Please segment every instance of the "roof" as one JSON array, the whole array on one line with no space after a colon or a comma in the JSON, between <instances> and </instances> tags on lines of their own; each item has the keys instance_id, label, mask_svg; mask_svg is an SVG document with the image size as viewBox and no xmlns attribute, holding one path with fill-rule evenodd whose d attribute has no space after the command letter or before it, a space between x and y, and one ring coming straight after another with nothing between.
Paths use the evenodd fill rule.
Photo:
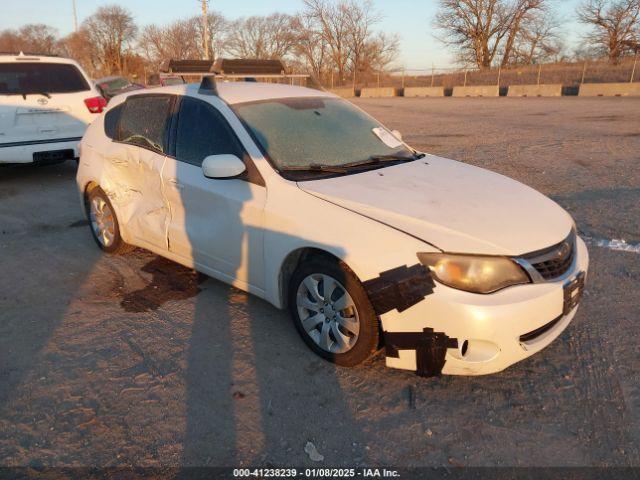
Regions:
<instances>
[{"instance_id":1,"label":"roof","mask_svg":"<svg viewBox=\"0 0 640 480\"><path fill-rule=\"evenodd\" d=\"M336 96L328 92L302 87L279 84L262 83L254 82L218 82L217 85L219 97L229 104L237 104L265 100L298 97L327 97L332 98ZM186 84L156 88L146 91L149 93L167 93L183 95L197 96L201 84ZM142 93L140 90L134 93Z\"/></svg>"},{"instance_id":2,"label":"roof","mask_svg":"<svg viewBox=\"0 0 640 480\"><path fill-rule=\"evenodd\" d=\"M79 65L74 60L67 58L55 56L45 55L26 54L21 52L19 54L9 53L0 52L0 61L5 63L10 62L30 62L45 61L48 63L70 64Z\"/></svg>"}]
</instances>

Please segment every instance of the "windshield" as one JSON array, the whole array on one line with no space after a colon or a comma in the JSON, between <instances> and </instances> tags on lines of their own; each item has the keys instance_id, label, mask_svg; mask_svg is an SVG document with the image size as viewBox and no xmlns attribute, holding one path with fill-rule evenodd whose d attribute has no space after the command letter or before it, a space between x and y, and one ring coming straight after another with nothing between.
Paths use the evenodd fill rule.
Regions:
<instances>
[{"instance_id":1,"label":"windshield","mask_svg":"<svg viewBox=\"0 0 640 480\"><path fill-rule=\"evenodd\" d=\"M271 100L241 104L234 107L237 114L245 123L278 170L290 170L320 167L344 167L377 159L413 160L415 153L395 137L379 123L343 99L309 97Z\"/></svg>"},{"instance_id":2,"label":"windshield","mask_svg":"<svg viewBox=\"0 0 640 480\"><path fill-rule=\"evenodd\" d=\"M71 93L90 90L90 88L85 79L75 66L68 64L44 63L24 63L13 62L11 63L0 63L0 95L21 95L43 93Z\"/></svg>"}]
</instances>

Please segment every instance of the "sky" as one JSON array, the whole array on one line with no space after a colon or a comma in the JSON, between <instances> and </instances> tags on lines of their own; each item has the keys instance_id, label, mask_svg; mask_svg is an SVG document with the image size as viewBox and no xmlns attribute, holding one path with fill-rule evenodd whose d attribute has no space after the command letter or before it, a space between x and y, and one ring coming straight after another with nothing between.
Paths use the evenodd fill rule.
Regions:
<instances>
[{"instance_id":1,"label":"sky","mask_svg":"<svg viewBox=\"0 0 640 480\"><path fill-rule=\"evenodd\" d=\"M400 55L394 65L399 68L427 70L452 66L453 58L447 48L434 38L433 18L437 9L437 0L374 0L375 6L384 17L378 28L390 34L397 33L401 41ZM46 23L56 28L62 36L73 30L72 0L0 0L0 29L15 28L27 23ZM200 0L76 0L79 23L101 5L116 3L129 9L140 27L152 23L163 24L200 13ZM294 13L302 9L302 0L210 0L210 8L219 12L230 19L254 15L264 15L275 12ZM558 16L564 23L563 27L567 42L570 46L579 43L582 29L575 19L575 9L581 0L554 0Z\"/></svg>"}]
</instances>

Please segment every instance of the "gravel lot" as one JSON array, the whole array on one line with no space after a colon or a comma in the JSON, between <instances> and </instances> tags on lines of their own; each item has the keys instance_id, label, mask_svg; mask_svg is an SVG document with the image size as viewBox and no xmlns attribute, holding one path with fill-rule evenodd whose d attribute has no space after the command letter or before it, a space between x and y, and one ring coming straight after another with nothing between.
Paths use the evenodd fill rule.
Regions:
<instances>
[{"instance_id":1,"label":"gravel lot","mask_svg":"<svg viewBox=\"0 0 640 480\"><path fill-rule=\"evenodd\" d=\"M55 167L0 168L0 465L89 466L265 465L524 466L640 466L640 357L638 350L640 255L591 246L591 276L581 311L566 332L545 351L497 375L475 378L453 377L421 379L410 373L386 369L381 355L359 369L338 369L314 356L297 337L288 315L257 299L143 251L120 257L103 257L94 244L81 215L74 183L75 163ZM632 244L640 243L640 99L401 99L357 100L358 104L404 134L409 143L426 151L479 165L518 179L553 197L573 214L582 233L594 239L625 239ZM326 459L314 464L303 449L311 441ZM532 219L543 228L545 219Z\"/></svg>"}]
</instances>

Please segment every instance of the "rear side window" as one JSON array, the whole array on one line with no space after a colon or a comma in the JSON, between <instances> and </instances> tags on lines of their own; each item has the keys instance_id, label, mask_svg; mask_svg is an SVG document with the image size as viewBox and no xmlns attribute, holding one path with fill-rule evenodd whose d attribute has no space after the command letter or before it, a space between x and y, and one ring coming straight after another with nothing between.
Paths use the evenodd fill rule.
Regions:
<instances>
[{"instance_id":1,"label":"rear side window","mask_svg":"<svg viewBox=\"0 0 640 480\"><path fill-rule=\"evenodd\" d=\"M90 86L81 73L74 65L66 64L45 63L35 62L29 63L17 62L15 63L0 63L0 95L15 95L41 93L55 94L80 92L90 90Z\"/></svg>"},{"instance_id":2,"label":"rear side window","mask_svg":"<svg viewBox=\"0 0 640 480\"><path fill-rule=\"evenodd\" d=\"M143 95L128 98L121 114L119 123L117 139L122 142L165 153L167 143L166 136L168 116L171 111L174 99L172 96L162 95Z\"/></svg>"},{"instance_id":3,"label":"rear side window","mask_svg":"<svg viewBox=\"0 0 640 480\"><path fill-rule=\"evenodd\" d=\"M106 113L104 121L104 125L105 133L110 139L115 140L117 139L117 130L124 104L121 104L111 109Z\"/></svg>"},{"instance_id":4,"label":"rear side window","mask_svg":"<svg viewBox=\"0 0 640 480\"><path fill-rule=\"evenodd\" d=\"M181 104L177 130L176 147L176 159L199 167L207 156L222 154L233 154L242 159L244 155L242 147L224 117L212 106L204 102L188 97L184 97Z\"/></svg>"}]
</instances>

